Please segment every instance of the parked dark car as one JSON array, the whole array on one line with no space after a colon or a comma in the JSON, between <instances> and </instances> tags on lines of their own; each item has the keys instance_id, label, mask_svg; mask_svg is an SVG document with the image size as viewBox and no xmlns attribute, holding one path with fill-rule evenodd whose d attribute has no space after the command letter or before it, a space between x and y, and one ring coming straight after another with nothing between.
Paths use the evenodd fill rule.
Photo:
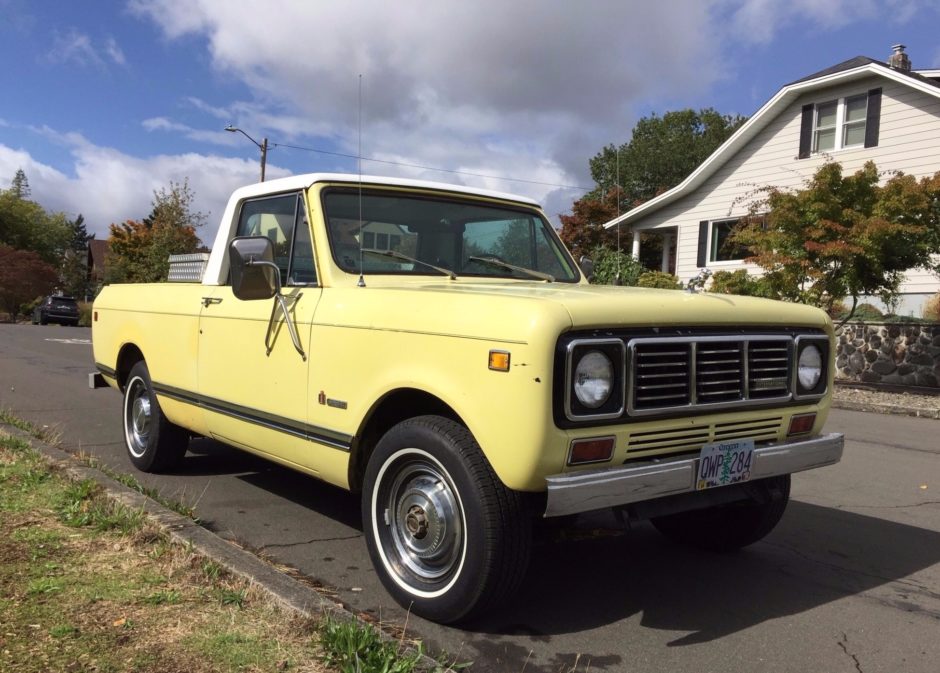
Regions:
<instances>
[{"instance_id":1,"label":"parked dark car","mask_svg":"<svg viewBox=\"0 0 940 673\"><path fill-rule=\"evenodd\" d=\"M75 299L71 297L59 295L50 295L44 299L42 303L33 310L32 323L45 325L49 322L55 322L64 325L76 326L79 322L79 309Z\"/></svg>"}]
</instances>

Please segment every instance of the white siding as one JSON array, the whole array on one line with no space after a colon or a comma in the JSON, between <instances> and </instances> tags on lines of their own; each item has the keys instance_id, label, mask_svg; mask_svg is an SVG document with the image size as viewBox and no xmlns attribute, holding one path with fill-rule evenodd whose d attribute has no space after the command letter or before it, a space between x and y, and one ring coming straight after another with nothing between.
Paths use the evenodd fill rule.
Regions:
<instances>
[{"instance_id":1,"label":"white siding","mask_svg":"<svg viewBox=\"0 0 940 673\"><path fill-rule=\"evenodd\" d=\"M844 85L816 91L797 100L786 108L746 145L693 192L635 222L634 226L643 230L664 227L678 227L677 256L677 275L684 280L697 274L698 225L701 220L713 220L746 215L750 203L760 198L756 191L760 187L798 188L825 160L826 156L817 154L802 160L797 158L800 137L801 107L806 104L865 93L870 89L881 87L883 92L878 146L874 148L853 148L832 152L828 156L842 164L846 175L855 172L867 161L874 160L880 171L899 170L917 177L931 175L940 170L940 99L884 78L872 77ZM901 291L907 293L933 293L940 287L937 277L927 272L911 271ZM710 268L737 269L746 265L733 262L710 264Z\"/></svg>"}]
</instances>

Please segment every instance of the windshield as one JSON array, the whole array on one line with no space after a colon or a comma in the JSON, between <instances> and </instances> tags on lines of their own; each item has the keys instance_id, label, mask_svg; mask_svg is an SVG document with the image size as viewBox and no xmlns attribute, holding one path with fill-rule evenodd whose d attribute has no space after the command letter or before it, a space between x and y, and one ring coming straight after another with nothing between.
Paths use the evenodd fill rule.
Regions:
<instances>
[{"instance_id":1,"label":"windshield","mask_svg":"<svg viewBox=\"0 0 940 673\"><path fill-rule=\"evenodd\" d=\"M364 274L440 275L442 269L451 271L458 276L515 278L531 280L541 274L562 282L578 281L576 267L547 222L535 211L494 206L461 200L363 192L360 199L358 189L329 189L323 196L324 211L334 258L342 269L351 273L360 273L360 258ZM390 255L360 254L360 247L364 250L398 253L421 263ZM504 262L519 269L492 263L493 259Z\"/></svg>"}]
</instances>

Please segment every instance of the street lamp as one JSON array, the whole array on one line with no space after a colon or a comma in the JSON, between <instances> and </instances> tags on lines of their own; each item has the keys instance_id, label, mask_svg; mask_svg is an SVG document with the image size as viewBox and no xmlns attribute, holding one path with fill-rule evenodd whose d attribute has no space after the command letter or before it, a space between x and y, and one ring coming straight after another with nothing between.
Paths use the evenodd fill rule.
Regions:
<instances>
[{"instance_id":1,"label":"street lamp","mask_svg":"<svg viewBox=\"0 0 940 673\"><path fill-rule=\"evenodd\" d=\"M260 144L243 130L230 124L224 130L231 132L240 132L261 150L261 168L260 179L263 183L265 179L266 158L268 146L268 140L265 136Z\"/></svg>"}]
</instances>

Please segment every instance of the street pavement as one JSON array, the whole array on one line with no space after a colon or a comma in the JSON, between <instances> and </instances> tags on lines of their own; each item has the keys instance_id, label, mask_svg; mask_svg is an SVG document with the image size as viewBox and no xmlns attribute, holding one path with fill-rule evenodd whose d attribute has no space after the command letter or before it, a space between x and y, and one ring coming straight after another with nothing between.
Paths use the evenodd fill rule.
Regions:
<instances>
[{"instance_id":1,"label":"street pavement","mask_svg":"<svg viewBox=\"0 0 940 673\"><path fill-rule=\"evenodd\" d=\"M86 376L93 368L89 329L52 326L0 325L0 407L59 432L63 447L93 455L119 471L131 473L166 496L191 504L208 529L295 568L352 609L367 612L461 662L474 661L473 672L667 671L697 673L725 671L889 672L936 673L940 663L940 556L940 420L833 410L827 429L847 434L845 457L839 465L794 476L792 500L783 521L769 537L737 555L716 555L684 549L665 540L645 523L625 531L611 514L599 513L548 523L540 533L526 582L511 605L470 628L447 628L407 615L385 593L371 568L361 531L358 497L209 440L193 440L186 460L173 475L137 474L124 454L120 420L121 397L115 390L89 390Z\"/></svg>"}]
</instances>

